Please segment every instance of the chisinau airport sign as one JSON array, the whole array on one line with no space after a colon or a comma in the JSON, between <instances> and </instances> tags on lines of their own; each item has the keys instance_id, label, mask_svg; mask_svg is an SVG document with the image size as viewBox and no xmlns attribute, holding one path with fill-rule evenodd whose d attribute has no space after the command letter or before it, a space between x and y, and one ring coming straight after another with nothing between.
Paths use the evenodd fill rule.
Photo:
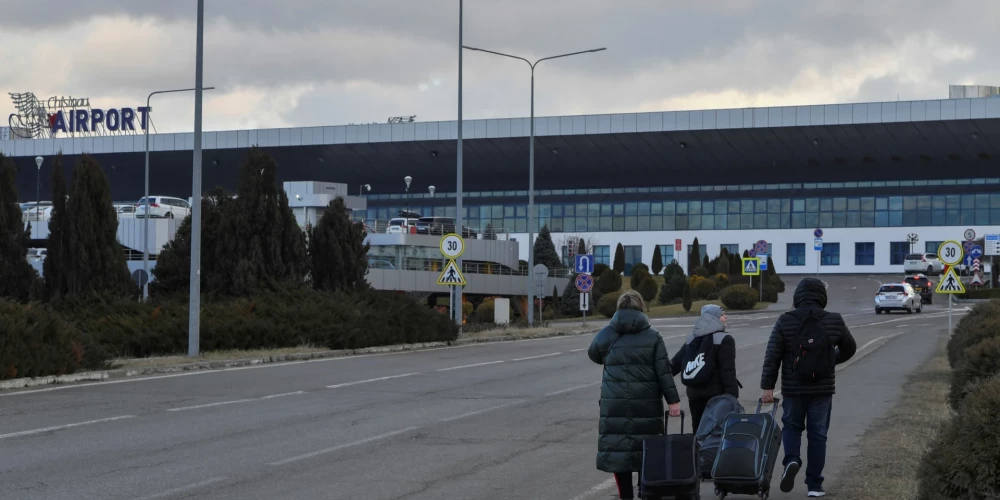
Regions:
<instances>
[{"instance_id":1,"label":"chisinau airport sign","mask_svg":"<svg viewBox=\"0 0 1000 500\"><path fill-rule=\"evenodd\" d=\"M148 122L148 116L150 108L143 106L136 108L112 108L107 110L95 109L60 110L48 116L52 135L59 132L68 133L95 132L102 129L112 132L136 131L136 121L141 131L145 130Z\"/></svg>"}]
</instances>

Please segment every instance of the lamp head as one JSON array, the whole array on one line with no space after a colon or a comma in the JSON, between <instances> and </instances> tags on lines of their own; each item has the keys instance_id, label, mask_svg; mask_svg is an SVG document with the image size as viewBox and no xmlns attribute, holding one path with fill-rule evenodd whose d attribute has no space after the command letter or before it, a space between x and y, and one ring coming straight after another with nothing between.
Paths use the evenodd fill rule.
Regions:
<instances>
[{"instance_id":1,"label":"lamp head","mask_svg":"<svg viewBox=\"0 0 1000 500\"><path fill-rule=\"evenodd\" d=\"M410 176L405 176L404 179L405 183L407 188L409 188L412 181L412 177Z\"/></svg>"},{"instance_id":2,"label":"lamp head","mask_svg":"<svg viewBox=\"0 0 1000 500\"><path fill-rule=\"evenodd\" d=\"M44 161L44 158L40 156L38 156L35 158L35 162L38 168L40 169Z\"/></svg>"},{"instance_id":3,"label":"lamp head","mask_svg":"<svg viewBox=\"0 0 1000 500\"><path fill-rule=\"evenodd\" d=\"M365 184L364 187L366 191L371 191L371 185L369 184Z\"/></svg>"},{"instance_id":4,"label":"lamp head","mask_svg":"<svg viewBox=\"0 0 1000 500\"><path fill-rule=\"evenodd\" d=\"M429 191L432 196L433 196L436 190L436 188L434 185L430 185L428 188Z\"/></svg>"}]
</instances>

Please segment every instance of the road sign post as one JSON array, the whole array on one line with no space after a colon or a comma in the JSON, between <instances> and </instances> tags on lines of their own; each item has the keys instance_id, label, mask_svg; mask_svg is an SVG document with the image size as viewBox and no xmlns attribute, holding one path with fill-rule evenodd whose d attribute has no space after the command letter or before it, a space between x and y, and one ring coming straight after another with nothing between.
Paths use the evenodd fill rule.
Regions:
<instances>
[{"instance_id":1,"label":"road sign post","mask_svg":"<svg viewBox=\"0 0 1000 500\"><path fill-rule=\"evenodd\" d=\"M575 257L575 263L574 268L576 273L592 274L594 270L594 260L593 255L587 254L577 254Z\"/></svg>"},{"instance_id":2,"label":"road sign post","mask_svg":"<svg viewBox=\"0 0 1000 500\"><path fill-rule=\"evenodd\" d=\"M450 233L442 236L439 242L439 248L442 255L449 261L438 281L439 285L449 285L449 306L452 316L458 324L464 323L464 319L461 304L462 299L461 294L456 294L456 284L442 283L443 279L453 280L457 277L461 282L461 286L465 286L465 281L460 268L456 261L464 252L464 239L459 235L454 233ZM449 267L453 264L456 275L445 276L445 272L449 271Z\"/></svg>"},{"instance_id":3,"label":"road sign post","mask_svg":"<svg viewBox=\"0 0 1000 500\"><path fill-rule=\"evenodd\" d=\"M939 247L938 252L940 260L947 266L936 289L936 293L947 294L949 298L949 334L951 334L953 326L953 295L965 293L965 288L953 267L963 261L964 253L963 246L956 241L952 240L944 241Z\"/></svg>"},{"instance_id":4,"label":"road sign post","mask_svg":"<svg viewBox=\"0 0 1000 500\"><path fill-rule=\"evenodd\" d=\"M821 236L822 235L822 230L816 229L814 232L815 240L814 238L814 249L817 253L816 274L818 278L819 275L820 266L822 247L823 249L823 241ZM820 236L815 236L818 233Z\"/></svg>"},{"instance_id":5,"label":"road sign post","mask_svg":"<svg viewBox=\"0 0 1000 500\"><path fill-rule=\"evenodd\" d=\"M590 307L590 292L585 292L580 294L580 310L583 316L583 325L586 326L586 314Z\"/></svg>"},{"instance_id":6,"label":"road sign post","mask_svg":"<svg viewBox=\"0 0 1000 500\"><path fill-rule=\"evenodd\" d=\"M747 276L761 276L760 258L756 256L751 257L742 258L742 275ZM763 300L762 285L763 281L762 279L758 279L760 287L760 293L761 301ZM755 249L750 252L753 252L757 249Z\"/></svg>"},{"instance_id":7,"label":"road sign post","mask_svg":"<svg viewBox=\"0 0 1000 500\"><path fill-rule=\"evenodd\" d=\"M543 264L536 264L532 270L532 279L533 283L532 286L539 284L540 288L544 291L544 286L545 280L548 276L548 268ZM541 293L539 295L539 322L544 324L544 320L542 315L543 305L543 301ZM533 304L528 304L528 308L534 308Z\"/></svg>"}]
</instances>

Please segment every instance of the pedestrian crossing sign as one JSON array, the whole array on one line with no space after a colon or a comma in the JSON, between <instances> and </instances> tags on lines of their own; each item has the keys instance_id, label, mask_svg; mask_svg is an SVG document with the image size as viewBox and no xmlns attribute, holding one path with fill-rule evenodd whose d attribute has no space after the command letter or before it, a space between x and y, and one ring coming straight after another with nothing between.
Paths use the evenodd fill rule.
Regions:
<instances>
[{"instance_id":1,"label":"pedestrian crossing sign","mask_svg":"<svg viewBox=\"0 0 1000 500\"><path fill-rule=\"evenodd\" d=\"M466 282L455 260L450 258L447 264L437 280L437 285L456 286L465 286Z\"/></svg>"},{"instance_id":2,"label":"pedestrian crossing sign","mask_svg":"<svg viewBox=\"0 0 1000 500\"><path fill-rule=\"evenodd\" d=\"M743 270L742 274L745 276L760 276L760 258L756 257L748 257L742 259L742 266Z\"/></svg>"},{"instance_id":3,"label":"pedestrian crossing sign","mask_svg":"<svg viewBox=\"0 0 1000 500\"><path fill-rule=\"evenodd\" d=\"M941 278L939 283L936 289L936 293L949 294L964 294L966 291L964 286L956 272L954 266L948 266L947 270Z\"/></svg>"}]
</instances>

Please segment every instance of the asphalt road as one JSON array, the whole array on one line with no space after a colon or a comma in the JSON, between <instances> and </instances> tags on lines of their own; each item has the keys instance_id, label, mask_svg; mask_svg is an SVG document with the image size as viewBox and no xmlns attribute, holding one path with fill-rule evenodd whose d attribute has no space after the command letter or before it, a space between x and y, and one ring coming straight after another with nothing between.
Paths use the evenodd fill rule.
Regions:
<instances>
[{"instance_id":1,"label":"asphalt road","mask_svg":"<svg viewBox=\"0 0 1000 500\"><path fill-rule=\"evenodd\" d=\"M613 498L613 481L594 467L601 368L585 356L593 335L557 338L270 365L0 393L0 499L98 499L487 499L579 500ZM832 483L866 427L891 407L903 382L931 353L947 324L946 301L938 300L921 314L874 315L872 302L879 278L843 277L828 279L831 310L842 311L858 342L860 359L842 368L838 378L826 476ZM737 339L739 376L745 387L741 399L750 411L756 403L763 350L777 310L731 317L729 329ZM671 354L677 350L693 323L691 319L654 320ZM775 478L772 498L804 497L802 484L791 496L779 493ZM779 310L790 303L790 293L782 297ZM704 483L704 494L712 495L711 483Z\"/></svg>"}]
</instances>

